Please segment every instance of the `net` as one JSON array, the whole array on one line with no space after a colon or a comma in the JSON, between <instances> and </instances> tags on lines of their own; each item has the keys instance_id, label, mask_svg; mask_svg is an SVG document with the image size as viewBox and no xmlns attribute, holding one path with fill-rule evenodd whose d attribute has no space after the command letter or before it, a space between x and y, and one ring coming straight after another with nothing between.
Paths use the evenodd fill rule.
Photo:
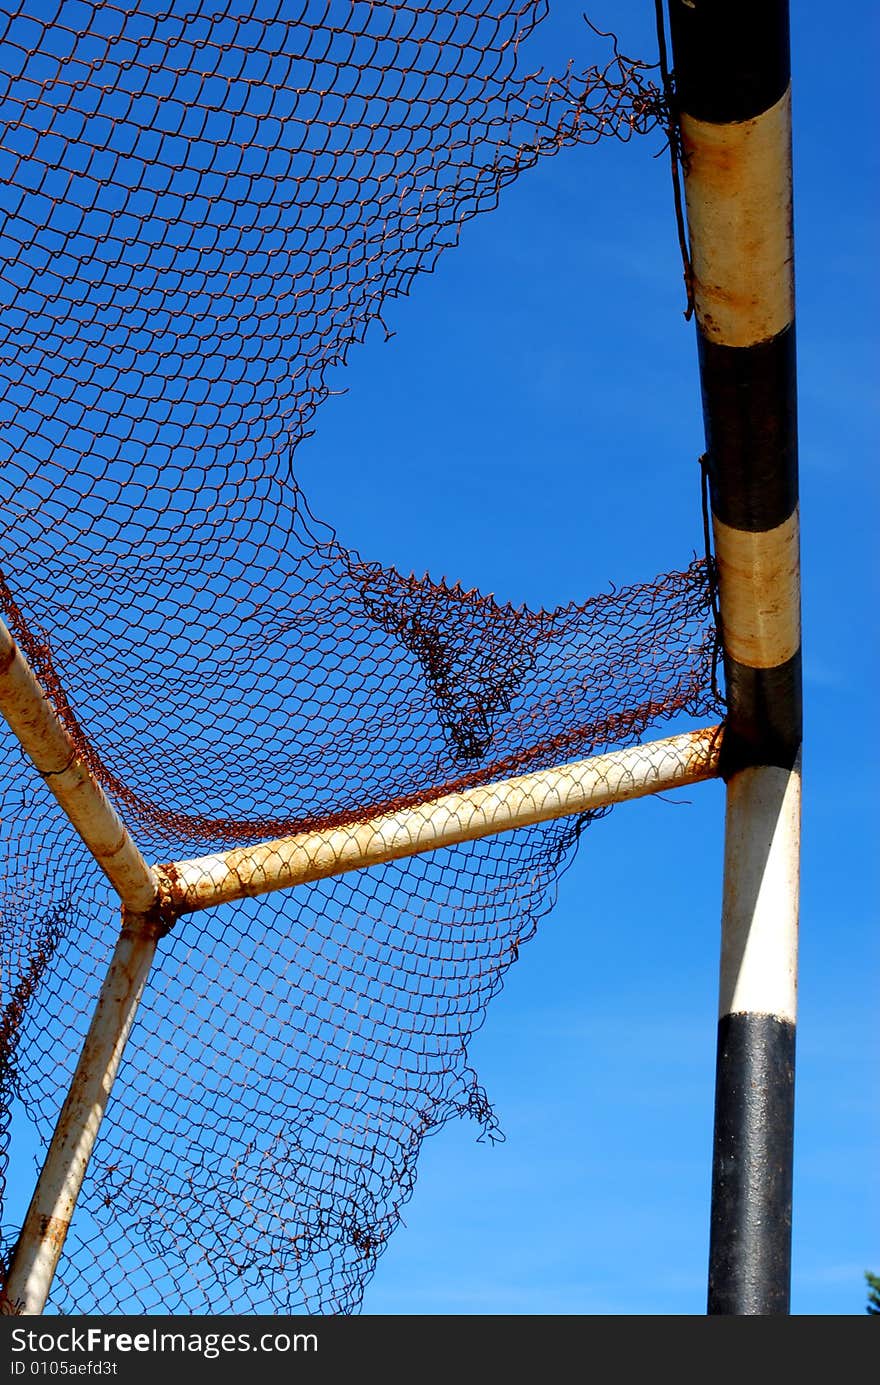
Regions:
<instances>
[{"instance_id":1,"label":"net","mask_svg":"<svg viewBox=\"0 0 880 1385\"><path fill-rule=\"evenodd\" d=\"M535 611L364 560L310 513L295 476L295 450L353 344L514 177L562 147L651 130L663 114L650 69L606 43L604 64L554 77L522 70L529 37L546 7L489 0L428 6L351 2L98 6L68 0L50 7L3 6L0 168L10 207L2 225L3 615L85 761L119 808L148 861L167 861L337 825L639 740L677 715L710 711L713 633L704 563L553 611ZM470 1116L493 1135L492 1110L468 1059L468 1043L522 944L532 935L587 817L531 827L180 918L164 941L134 1028L51 1295L50 1312L352 1313L412 1189L420 1142L454 1116ZM46 1139L52 1131L119 927L116 897L10 736L2 742L2 1161L14 1099Z\"/></svg>"}]
</instances>

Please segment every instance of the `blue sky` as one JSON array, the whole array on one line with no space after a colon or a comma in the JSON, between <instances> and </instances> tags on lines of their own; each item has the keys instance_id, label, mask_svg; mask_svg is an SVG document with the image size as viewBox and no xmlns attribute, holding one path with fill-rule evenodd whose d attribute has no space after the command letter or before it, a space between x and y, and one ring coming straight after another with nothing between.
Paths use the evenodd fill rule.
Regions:
<instances>
[{"instance_id":1,"label":"blue sky","mask_svg":"<svg viewBox=\"0 0 880 1385\"><path fill-rule=\"evenodd\" d=\"M459 247L386 314L396 336L386 344L378 331L334 383L350 392L323 405L315 436L299 449L299 478L316 513L333 521L343 541L403 570L462 579L504 599L549 605L684 564L701 545L697 456L703 447L694 333L684 319L666 163L653 136L622 147L610 142L546 160L505 191L499 211L468 224ZM705 1300L723 790L708 784L669 800L625 805L590 829L551 914L510 973L471 1052L508 1139L500 1147L475 1143L472 1128L449 1126L422 1148L418 1186L364 1300L366 1313L702 1313ZM818 3L796 5L793 39L806 721L804 843L794 1231L793 1312L845 1314L863 1311L863 1270L879 1264L876 991L877 984L876 749L869 722L876 676L874 527L876 426L875 290L867 274L877 236L876 150L868 140L878 21L866 2L848 8L845 30ZM531 50L550 70L591 60L578 5L557 4ZM652 5L631 0L592 14L618 31L625 52L653 54Z\"/></svg>"}]
</instances>

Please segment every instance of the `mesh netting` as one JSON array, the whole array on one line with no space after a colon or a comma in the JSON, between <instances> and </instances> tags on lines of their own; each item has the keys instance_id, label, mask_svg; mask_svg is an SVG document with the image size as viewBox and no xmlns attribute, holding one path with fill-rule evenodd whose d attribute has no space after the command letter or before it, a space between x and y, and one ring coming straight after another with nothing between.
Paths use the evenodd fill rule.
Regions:
<instances>
[{"instance_id":1,"label":"mesh netting","mask_svg":"<svg viewBox=\"0 0 880 1385\"><path fill-rule=\"evenodd\" d=\"M504 183L562 146L651 129L660 109L648 69L608 48L606 65L554 78L520 71L542 4L239 3L173 7L147 0L127 9L68 0L57 6L3 6L0 167L9 209L2 231L3 525L0 596L6 620L92 772L116 802L148 861L167 861L322 827L634 742L678 714L709 711L712 637L703 564L553 611L533 611L362 560L310 515L293 475L293 455L328 387L324 376L477 212L494 207ZM414 1181L420 1140L454 1115L471 1115L492 1133L492 1112L468 1061L468 1039L543 912L585 819L569 818L183 917L162 942L56 1278L49 1307L66 1312L352 1312ZM10 736L3 738L2 1075L4 1163L10 1099L16 1095L44 1138L51 1133L119 926L114 894Z\"/></svg>"}]
</instances>

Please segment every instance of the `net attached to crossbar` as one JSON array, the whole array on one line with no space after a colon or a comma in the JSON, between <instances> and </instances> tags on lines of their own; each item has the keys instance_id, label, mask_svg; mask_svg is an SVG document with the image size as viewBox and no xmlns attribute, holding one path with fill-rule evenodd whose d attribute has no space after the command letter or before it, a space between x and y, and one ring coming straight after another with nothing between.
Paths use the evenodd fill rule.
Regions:
<instances>
[{"instance_id":1,"label":"net attached to crossbar","mask_svg":"<svg viewBox=\"0 0 880 1385\"><path fill-rule=\"evenodd\" d=\"M119 809L148 862L169 862L338 825L637 742L678 715L711 711L712 631L704 563L551 611L535 611L364 560L310 514L294 475L294 453L350 347L517 175L565 146L652 129L661 109L649 69L609 48L604 66L554 77L522 69L542 4L213 3L108 5L67 1L43 7L1 5L0 169L9 209L2 228L2 614L85 763ZM506 972L552 902L557 879L588 817L546 823L181 917L162 941L53 1288L50 1312L351 1313L412 1189L420 1142L454 1116L471 1116L491 1135L494 1120L467 1048ZM11 736L2 740L2 1165L13 1101L46 1140L54 1125L118 930L118 900Z\"/></svg>"}]
</instances>

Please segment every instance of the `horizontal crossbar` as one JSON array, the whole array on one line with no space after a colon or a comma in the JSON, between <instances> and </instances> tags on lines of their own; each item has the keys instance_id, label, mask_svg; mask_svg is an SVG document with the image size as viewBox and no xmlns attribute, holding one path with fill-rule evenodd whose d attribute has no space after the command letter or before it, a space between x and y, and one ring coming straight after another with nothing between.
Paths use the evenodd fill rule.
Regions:
<instances>
[{"instance_id":1,"label":"horizontal crossbar","mask_svg":"<svg viewBox=\"0 0 880 1385\"><path fill-rule=\"evenodd\" d=\"M342 827L298 834L251 846L155 867L164 904L174 913L189 912L496 834L717 777L722 728L714 726L461 792L447 794L403 810L377 815Z\"/></svg>"}]
</instances>

